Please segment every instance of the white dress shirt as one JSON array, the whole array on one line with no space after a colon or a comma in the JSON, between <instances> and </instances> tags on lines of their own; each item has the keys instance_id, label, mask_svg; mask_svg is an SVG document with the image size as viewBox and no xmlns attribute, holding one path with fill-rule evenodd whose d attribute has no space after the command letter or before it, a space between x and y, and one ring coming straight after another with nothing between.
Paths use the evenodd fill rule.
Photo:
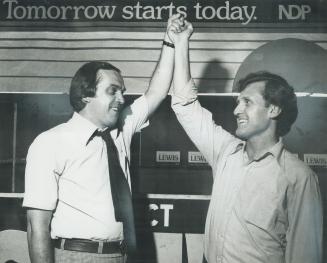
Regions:
<instances>
[{"instance_id":1,"label":"white dress shirt","mask_svg":"<svg viewBox=\"0 0 327 263\"><path fill-rule=\"evenodd\" d=\"M25 175L25 196L22 206L47 210L55 210L51 224L51 238L77 238L114 241L123 239L123 230L122 223L115 220L114 211L110 187L106 145L102 138L92 136L97 129L95 125L75 112L73 116L69 121L40 134L31 145L28 152ZM129 170L130 156L130 145L133 134L144 127L148 119L148 104L144 95L125 108L120 115L117 129L111 131L111 135L117 148L121 165L130 186L130 174Z\"/></svg>"}]
</instances>

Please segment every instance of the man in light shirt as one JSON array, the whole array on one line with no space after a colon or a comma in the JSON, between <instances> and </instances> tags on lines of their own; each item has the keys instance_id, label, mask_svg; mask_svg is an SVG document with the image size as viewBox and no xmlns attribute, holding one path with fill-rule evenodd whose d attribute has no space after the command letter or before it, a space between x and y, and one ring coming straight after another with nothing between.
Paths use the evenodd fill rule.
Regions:
<instances>
[{"instance_id":1,"label":"man in light shirt","mask_svg":"<svg viewBox=\"0 0 327 263\"><path fill-rule=\"evenodd\" d=\"M234 136L215 123L210 112L201 106L197 97L197 90L190 75L188 47L189 32L193 31L191 23L185 22L186 29L178 36L181 40L175 50L174 88L172 98L172 107L179 121L191 139L204 156L212 168L214 180L211 199L206 221L204 243L204 255L207 262L214 263L320 263L322 258L322 209L320 192L317 177L311 169L296 157L285 149L281 137L288 133L298 114L296 98L292 87L280 76L267 72L258 72L248 75L238 83L239 94L234 112L237 122L236 136Z\"/></svg>"},{"instance_id":2,"label":"man in light shirt","mask_svg":"<svg viewBox=\"0 0 327 263\"><path fill-rule=\"evenodd\" d=\"M130 174L129 169L131 140L134 133L141 130L147 123L148 118L155 110L166 96L171 83L174 64L174 47L172 42L174 35L181 31L182 18L178 15L174 15L169 19L160 58L145 94L137 99L130 105L124 108L124 94L125 90L124 82L119 69L106 62L90 62L83 65L76 73L71 82L70 95L70 102L74 109L74 114L70 120L39 135L31 145L28 152L25 176L25 195L23 204L27 209L27 229L29 252L32 263L96 262L117 263L122 263L126 261L127 253L136 251L135 232L131 238L132 242L125 244L126 239L125 232L127 228L124 221L117 220L113 189L117 186L111 183L113 166L122 176L130 194ZM114 153L116 166L111 162L109 149ZM107 131L107 139L101 136ZM113 142L109 148L109 143Z\"/></svg>"}]
</instances>

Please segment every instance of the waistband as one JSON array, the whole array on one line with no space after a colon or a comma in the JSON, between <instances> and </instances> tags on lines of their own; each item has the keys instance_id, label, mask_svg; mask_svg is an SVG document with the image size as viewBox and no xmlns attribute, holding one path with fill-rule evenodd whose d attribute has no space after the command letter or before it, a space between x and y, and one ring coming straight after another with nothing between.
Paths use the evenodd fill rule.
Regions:
<instances>
[{"instance_id":1,"label":"waistband","mask_svg":"<svg viewBox=\"0 0 327 263\"><path fill-rule=\"evenodd\" d=\"M124 242L122 241L116 241L108 242L96 241L85 239L75 239L60 238L56 239L53 239L53 243L55 248L73 251L85 252L89 253L108 254L115 254L117 253L122 254L126 254L126 247Z\"/></svg>"}]
</instances>

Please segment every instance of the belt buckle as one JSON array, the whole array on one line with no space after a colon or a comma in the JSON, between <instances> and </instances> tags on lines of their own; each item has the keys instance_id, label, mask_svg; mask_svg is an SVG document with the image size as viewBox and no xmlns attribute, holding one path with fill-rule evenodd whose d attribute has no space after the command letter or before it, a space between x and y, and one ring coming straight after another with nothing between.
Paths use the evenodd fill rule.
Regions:
<instances>
[{"instance_id":1,"label":"belt buckle","mask_svg":"<svg viewBox=\"0 0 327 263\"><path fill-rule=\"evenodd\" d=\"M102 254L103 252L104 242L102 241L98 241L97 252L98 254Z\"/></svg>"}]
</instances>

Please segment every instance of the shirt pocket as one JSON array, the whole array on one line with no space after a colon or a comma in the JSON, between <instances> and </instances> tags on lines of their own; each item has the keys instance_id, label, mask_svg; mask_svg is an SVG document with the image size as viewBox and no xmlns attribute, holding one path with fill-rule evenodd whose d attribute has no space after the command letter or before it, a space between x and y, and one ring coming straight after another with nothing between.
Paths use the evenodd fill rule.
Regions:
<instances>
[{"instance_id":1,"label":"shirt pocket","mask_svg":"<svg viewBox=\"0 0 327 263\"><path fill-rule=\"evenodd\" d=\"M283 196L282 192L277 191L273 184L266 182L267 183L260 184L252 188L245 188L245 191L241 191L239 198L240 210L248 232L257 243L269 250L278 247L284 247L286 241L285 239L287 227L287 216L284 208L283 207Z\"/></svg>"},{"instance_id":2,"label":"shirt pocket","mask_svg":"<svg viewBox=\"0 0 327 263\"><path fill-rule=\"evenodd\" d=\"M278 168L272 161L271 165L262 165L258 167L252 167L247 174L240 189L239 196L239 202L241 211L245 221L249 224L252 224L262 229L269 230L276 230L276 227L279 228L279 224L285 221L285 207L286 205L284 201L285 197L285 188L287 184L281 175Z\"/></svg>"},{"instance_id":3,"label":"shirt pocket","mask_svg":"<svg viewBox=\"0 0 327 263\"><path fill-rule=\"evenodd\" d=\"M242 205L242 209L245 222L256 226L262 229L267 230L273 229L276 221L277 213L277 208L278 204L276 195L263 190L264 189L258 189L255 193L251 193L252 196L247 197L248 201Z\"/></svg>"}]
</instances>

